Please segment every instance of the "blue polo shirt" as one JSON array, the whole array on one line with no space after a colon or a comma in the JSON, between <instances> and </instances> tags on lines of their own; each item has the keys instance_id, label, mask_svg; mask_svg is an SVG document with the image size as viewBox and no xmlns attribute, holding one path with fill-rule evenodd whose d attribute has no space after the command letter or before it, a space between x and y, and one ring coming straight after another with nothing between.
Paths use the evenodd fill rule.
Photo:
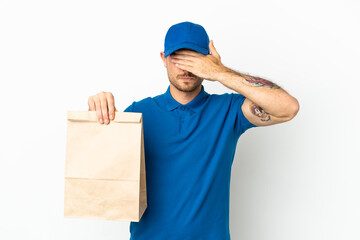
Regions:
<instances>
[{"instance_id":1,"label":"blue polo shirt","mask_svg":"<svg viewBox=\"0 0 360 240\"><path fill-rule=\"evenodd\" d=\"M130 240L230 240L229 225L229 204L231 168L238 139L247 129L257 126L250 123L244 116L241 107L245 97L239 93L208 94L202 85L201 92L190 102L184 105L180 104L172 97L169 86L164 94L134 102L123 111L128 112L139 112L143 114L146 180L147 190L147 208L139 222L130 222Z\"/></svg>"}]
</instances>

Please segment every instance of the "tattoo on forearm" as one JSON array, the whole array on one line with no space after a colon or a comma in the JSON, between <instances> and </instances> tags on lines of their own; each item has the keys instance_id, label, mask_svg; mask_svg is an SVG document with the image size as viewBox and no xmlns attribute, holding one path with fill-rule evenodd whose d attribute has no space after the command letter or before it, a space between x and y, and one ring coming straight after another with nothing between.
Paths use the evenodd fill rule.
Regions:
<instances>
[{"instance_id":1,"label":"tattoo on forearm","mask_svg":"<svg viewBox=\"0 0 360 240\"><path fill-rule=\"evenodd\" d=\"M257 77L241 74L242 77L248 82L252 85L256 87L268 87L272 89L279 89L280 87L274 83L273 83L270 81L263 79L259 77Z\"/></svg>"},{"instance_id":2,"label":"tattoo on forearm","mask_svg":"<svg viewBox=\"0 0 360 240\"><path fill-rule=\"evenodd\" d=\"M228 68L227 71L229 71L235 74L244 78L251 86L258 87L267 87L273 89L278 89L281 87L272 82L259 77L252 76L240 73L237 72L233 70Z\"/></svg>"},{"instance_id":3,"label":"tattoo on forearm","mask_svg":"<svg viewBox=\"0 0 360 240\"><path fill-rule=\"evenodd\" d=\"M267 121L271 120L270 117L270 115L264 111L261 107L255 104L251 104L249 107L252 113L260 118L261 121Z\"/></svg>"}]
</instances>

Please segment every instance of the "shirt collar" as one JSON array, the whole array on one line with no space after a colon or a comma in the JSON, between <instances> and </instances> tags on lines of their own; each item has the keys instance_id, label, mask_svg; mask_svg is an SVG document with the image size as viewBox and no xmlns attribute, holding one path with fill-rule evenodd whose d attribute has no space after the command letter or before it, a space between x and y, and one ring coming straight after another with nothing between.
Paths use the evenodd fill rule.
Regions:
<instances>
[{"instance_id":1,"label":"shirt collar","mask_svg":"<svg viewBox=\"0 0 360 240\"><path fill-rule=\"evenodd\" d=\"M204 87L205 86L201 85L201 90L197 96L191 101L188 103L184 105L176 101L172 96L170 90L170 86L168 86L167 90L164 94L164 100L166 110L171 111L180 106L183 106L188 108L194 111L198 111L196 110L203 104L206 99L209 93L205 92Z\"/></svg>"}]
</instances>

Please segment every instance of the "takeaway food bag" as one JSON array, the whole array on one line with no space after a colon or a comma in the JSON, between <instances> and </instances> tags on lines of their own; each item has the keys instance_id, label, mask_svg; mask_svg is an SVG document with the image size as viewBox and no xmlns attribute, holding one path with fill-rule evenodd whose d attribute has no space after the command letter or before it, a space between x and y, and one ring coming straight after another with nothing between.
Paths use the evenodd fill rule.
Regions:
<instances>
[{"instance_id":1,"label":"takeaway food bag","mask_svg":"<svg viewBox=\"0 0 360 240\"><path fill-rule=\"evenodd\" d=\"M67 118L65 173L64 204L64 217L133 221L138 222L142 216L147 207L145 162L143 128L142 113L126 112L116 112L115 117L108 125L99 123L95 111L68 111Z\"/></svg>"}]
</instances>

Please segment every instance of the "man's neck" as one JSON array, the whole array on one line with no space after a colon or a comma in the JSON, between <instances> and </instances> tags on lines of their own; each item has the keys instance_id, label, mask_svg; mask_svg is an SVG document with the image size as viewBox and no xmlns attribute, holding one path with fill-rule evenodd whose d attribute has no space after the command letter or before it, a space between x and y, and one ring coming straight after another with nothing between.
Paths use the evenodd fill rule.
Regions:
<instances>
[{"instance_id":1,"label":"man's neck","mask_svg":"<svg viewBox=\"0 0 360 240\"><path fill-rule=\"evenodd\" d=\"M201 90L202 86L201 84L198 88L191 92L184 92L177 89L171 84L170 85L170 92L172 96L175 100L183 105L184 105L192 101L199 93Z\"/></svg>"}]
</instances>

